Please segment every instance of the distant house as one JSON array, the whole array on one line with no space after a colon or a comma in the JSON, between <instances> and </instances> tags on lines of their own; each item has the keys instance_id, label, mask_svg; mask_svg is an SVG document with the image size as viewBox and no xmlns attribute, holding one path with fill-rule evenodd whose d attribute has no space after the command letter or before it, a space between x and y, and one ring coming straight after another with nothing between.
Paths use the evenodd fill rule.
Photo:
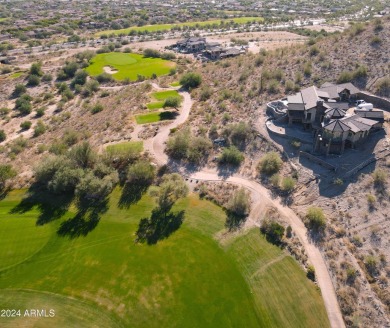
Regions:
<instances>
[{"instance_id":1,"label":"distant house","mask_svg":"<svg viewBox=\"0 0 390 328\"><path fill-rule=\"evenodd\" d=\"M202 37L192 37L182 40L178 41L175 46L176 46L179 51L182 51L191 53L195 52L199 52L205 49L206 47L206 39Z\"/></svg>"}]
</instances>

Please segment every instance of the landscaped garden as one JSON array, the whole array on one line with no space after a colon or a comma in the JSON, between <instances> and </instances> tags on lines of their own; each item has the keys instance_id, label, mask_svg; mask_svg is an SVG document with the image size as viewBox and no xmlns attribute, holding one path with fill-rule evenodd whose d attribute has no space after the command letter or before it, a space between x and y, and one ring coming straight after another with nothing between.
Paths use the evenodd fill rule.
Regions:
<instances>
[{"instance_id":1,"label":"landscaped garden","mask_svg":"<svg viewBox=\"0 0 390 328\"><path fill-rule=\"evenodd\" d=\"M10 192L0 203L0 309L53 309L56 315L51 318L2 318L2 326L22 326L83 327L274 327L330 327L319 290L307 277L296 261L277 247L267 242L257 229L229 235L224 235L226 215L221 208L192 194L174 205L173 212L184 211L184 221L170 236L151 245L137 243L135 234L142 218L149 216L154 206L154 200L146 194L138 201L122 206L123 191L118 187L111 195L105 211L98 222L82 235L62 234L63 223L77 218L75 206L71 205L61 214L55 205L63 203L62 196L42 197L39 202L22 201L26 191L20 190Z\"/></svg>"},{"instance_id":2,"label":"landscaped garden","mask_svg":"<svg viewBox=\"0 0 390 328\"><path fill-rule=\"evenodd\" d=\"M173 62L159 58L149 58L139 54L115 52L99 54L92 58L89 65L85 70L92 76L96 76L101 74L108 70L112 72L113 79L122 80L128 79L135 82L139 77L150 78L154 75L159 76L166 75L177 65Z\"/></svg>"}]
</instances>

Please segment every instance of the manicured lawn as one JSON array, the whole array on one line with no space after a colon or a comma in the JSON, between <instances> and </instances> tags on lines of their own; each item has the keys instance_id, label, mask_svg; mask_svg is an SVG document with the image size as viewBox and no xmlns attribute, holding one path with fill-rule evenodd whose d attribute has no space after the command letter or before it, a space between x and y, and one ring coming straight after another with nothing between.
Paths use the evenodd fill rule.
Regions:
<instances>
[{"instance_id":1,"label":"manicured lawn","mask_svg":"<svg viewBox=\"0 0 390 328\"><path fill-rule=\"evenodd\" d=\"M107 34L107 35L114 34L118 35L119 34L128 34L131 30L136 32L141 31L154 32L168 30L172 29L174 27L199 26L215 25L220 25L221 21L225 23L232 21L238 24L245 24L248 22L256 21L261 22L264 20L260 17L238 17L240 18L224 19L226 20L217 19L205 21L192 22L173 24L161 24L141 26L142 27L135 26L123 29L115 30L107 30L96 33L96 36Z\"/></svg>"},{"instance_id":2,"label":"manicured lawn","mask_svg":"<svg viewBox=\"0 0 390 328\"><path fill-rule=\"evenodd\" d=\"M175 90L169 90L165 91L161 91L152 93L151 96L157 100L165 100L169 97L181 97L177 91Z\"/></svg>"},{"instance_id":3,"label":"manicured lawn","mask_svg":"<svg viewBox=\"0 0 390 328\"><path fill-rule=\"evenodd\" d=\"M180 82L178 81L176 81L172 83L169 85L173 87L177 87L181 86Z\"/></svg>"},{"instance_id":4,"label":"manicured lawn","mask_svg":"<svg viewBox=\"0 0 390 328\"><path fill-rule=\"evenodd\" d=\"M153 110L163 108L164 102L168 97L181 97L177 91L175 90L166 90L168 91L164 91L156 92L152 93L151 96L153 99L158 100L157 102L153 102L149 103L146 105L148 109Z\"/></svg>"},{"instance_id":5,"label":"manicured lawn","mask_svg":"<svg viewBox=\"0 0 390 328\"><path fill-rule=\"evenodd\" d=\"M115 153L122 152L126 152L124 153L131 151L138 152L142 152L143 148L143 142L141 141L130 141L128 142L123 142L107 146L106 151L109 152Z\"/></svg>"},{"instance_id":6,"label":"manicured lawn","mask_svg":"<svg viewBox=\"0 0 390 328\"><path fill-rule=\"evenodd\" d=\"M149 103L146 105L149 110L155 110L163 108L164 102L165 101L157 101L159 102L155 102Z\"/></svg>"},{"instance_id":7,"label":"manicured lawn","mask_svg":"<svg viewBox=\"0 0 390 328\"><path fill-rule=\"evenodd\" d=\"M111 75L117 80L123 80L127 78L133 81L137 80L138 74L150 78L154 73L158 76L169 74L171 68L175 68L175 63L159 58L146 58L139 54L113 52L111 53L105 53L96 55L91 61L91 64L85 69L91 76L96 76L104 72L104 67L108 66L118 71Z\"/></svg>"},{"instance_id":8,"label":"manicured lawn","mask_svg":"<svg viewBox=\"0 0 390 328\"><path fill-rule=\"evenodd\" d=\"M143 124L157 122L165 120L173 120L177 113L168 111L164 111L162 112L152 112L152 113L136 115L136 122L139 124Z\"/></svg>"},{"instance_id":9,"label":"manicured lawn","mask_svg":"<svg viewBox=\"0 0 390 328\"><path fill-rule=\"evenodd\" d=\"M119 207L122 191L118 188L111 195L107 211L101 217L96 227L85 236L72 239L60 236L55 232L63 221L74 216L73 207L61 218L51 221L42 227L34 225L41 210L35 206L30 209L24 204L25 212L12 213L22 199L23 191L12 191L0 204L0 231L7 229L11 233L13 220L23 220L27 228L14 231L19 241L0 238L0 250L14 248L12 256L25 257L26 251L21 239L38 251L18 265L0 272L0 308L38 308L55 309L56 315L52 318L0 318L0 326L73 327L232 327L329 327L321 297L315 285L305 277L304 273L296 262L276 247L266 242L256 229L218 239L224 230L225 214L219 207L194 195L179 201L173 211L185 210L185 219L179 229L166 238L153 245L135 243L135 232L141 218L149 216L154 205L153 200L146 194L136 203L127 208ZM42 236L41 228L48 229L48 235Z\"/></svg>"}]
</instances>

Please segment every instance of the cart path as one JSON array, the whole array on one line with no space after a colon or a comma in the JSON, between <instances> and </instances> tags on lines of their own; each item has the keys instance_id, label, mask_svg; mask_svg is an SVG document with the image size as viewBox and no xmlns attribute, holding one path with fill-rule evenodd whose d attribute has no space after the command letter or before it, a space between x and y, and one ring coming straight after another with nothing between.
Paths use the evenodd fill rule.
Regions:
<instances>
[{"instance_id":1,"label":"cart path","mask_svg":"<svg viewBox=\"0 0 390 328\"><path fill-rule=\"evenodd\" d=\"M189 179L194 179L200 181L222 181L235 184L243 187L251 191L254 202L249 218L256 225L256 218L259 214L259 209L264 208L264 204L269 204L275 207L280 213L289 223L305 249L309 262L315 269L316 279L320 288L330 323L332 328L345 328L345 326L337 299L334 287L324 259L320 251L308 238L308 232L301 219L297 216L293 210L283 204L277 199L273 199L270 194L269 190L257 182L237 175L233 175L227 178L220 176L216 170L206 168L199 171L188 176ZM168 163L168 157L164 152L169 135L171 129L175 128L186 122L189 116L193 102L189 93L181 91L180 93L184 98L180 113L172 123L161 127L158 133L154 137L144 141L144 149L150 153L159 165L164 165Z\"/></svg>"}]
</instances>

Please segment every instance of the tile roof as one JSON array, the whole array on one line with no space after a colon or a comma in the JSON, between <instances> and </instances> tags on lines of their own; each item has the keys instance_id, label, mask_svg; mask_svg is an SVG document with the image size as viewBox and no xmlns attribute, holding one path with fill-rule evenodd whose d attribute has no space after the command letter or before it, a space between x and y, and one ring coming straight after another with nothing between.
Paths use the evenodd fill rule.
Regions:
<instances>
[{"instance_id":1,"label":"tile roof","mask_svg":"<svg viewBox=\"0 0 390 328\"><path fill-rule=\"evenodd\" d=\"M325 129L332 132L342 132L349 131L350 129L350 127L346 124L341 121L342 120L337 119L332 121L323 127Z\"/></svg>"},{"instance_id":2,"label":"tile roof","mask_svg":"<svg viewBox=\"0 0 390 328\"><path fill-rule=\"evenodd\" d=\"M346 113L345 111L337 108L331 108L326 111L325 114L331 118L334 117L334 118L339 117L337 118L344 117L345 117Z\"/></svg>"}]
</instances>

